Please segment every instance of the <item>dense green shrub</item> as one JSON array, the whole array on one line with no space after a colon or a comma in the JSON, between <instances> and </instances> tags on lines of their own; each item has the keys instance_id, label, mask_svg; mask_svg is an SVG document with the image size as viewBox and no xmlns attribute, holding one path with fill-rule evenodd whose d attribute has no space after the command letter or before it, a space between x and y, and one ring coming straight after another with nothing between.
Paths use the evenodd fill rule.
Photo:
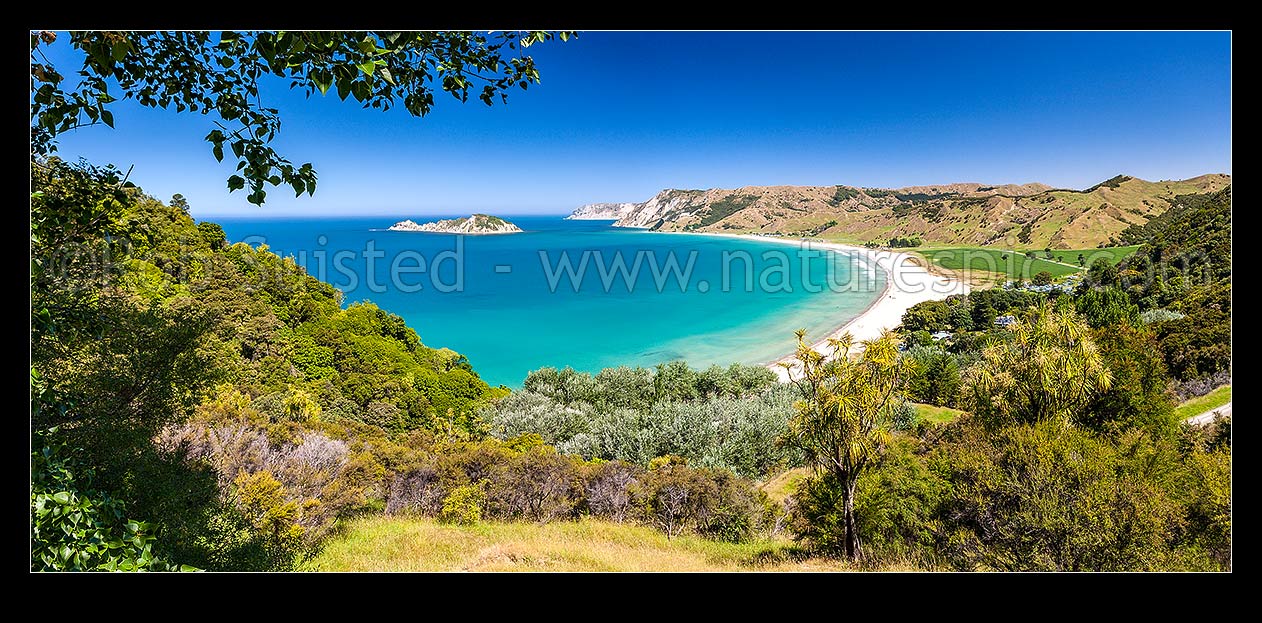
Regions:
<instances>
[{"instance_id":1,"label":"dense green shrub","mask_svg":"<svg viewBox=\"0 0 1262 623\"><path fill-rule=\"evenodd\" d=\"M935 562L935 547L941 532L940 507L950 490L949 483L930 470L925 458L916 451L917 440L899 436L874 466L861 477L855 504L855 514L866 555L870 561L894 561L933 566ZM841 493L838 483L825 472L806 478L798 483L790 507L790 526L796 539L818 554L838 557L844 554L844 524L840 509Z\"/></svg>"},{"instance_id":2,"label":"dense green shrub","mask_svg":"<svg viewBox=\"0 0 1262 623\"><path fill-rule=\"evenodd\" d=\"M74 460L63 444L48 445L47 434L35 438L36 447L31 456L32 489L31 494L31 570L36 571L167 571L172 567L156 556L153 550L156 526L150 523L128 519L124 502L92 488L93 470Z\"/></svg>"},{"instance_id":3,"label":"dense green shrub","mask_svg":"<svg viewBox=\"0 0 1262 623\"><path fill-rule=\"evenodd\" d=\"M906 431L915 429L920 420L918 414L916 405L911 401L904 399L896 401L890 409L889 418L889 425L891 430L898 431Z\"/></svg>"},{"instance_id":4,"label":"dense green shrub","mask_svg":"<svg viewBox=\"0 0 1262 623\"><path fill-rule=\"evenodd\" d=\"M912 362L905 384L905 391L910 398L918 402L946 406L955 406L960 393L960 373L959 356L936 346L915 346L906 350L903 356Z\"/></svg>"},{"instance_id":5,"label":"dense green shrub","mask_svg":"<svg viewBox=\"0 0 1262 623\"><path fill-rule=\"evenodd\" d=\"M482 507L487 496L479 485L462 485L453 489L442 502L442 508L438 516L439 520L445 523L464 525L473 525L482 520Z\"/></svg>"},{"instance_id":6,"label":"dense green shrub","mask_svg":"<svg viewBox=\"0 0 1262 623\"><path fill-rule=\"evenodd\" d=\"M60 428L54 441L82 449L78 459L95 471L93 490L126 501L128 513L152 519L161 536L152 550L158 556L209 569L268 569L292 567L267 533L278 524L255 521L272 511L301 529L301 547L313 546L339 517L382 504L395 473L406 473L414 451L389 441L421 430L451 438L482 435L475 411L508 391L487 387L456 352L426 347L402 319L366 302L343 307L340 291L309 276L294 260L243 244L228 245L218 225L194 222L182 208L167 206L123 182L114 170L70 165L54 158L33 166L32 221L39 237L32 246L32 371L42 385L31 415L34 429ZM319 454L338 447L344 462L312 468ZM67 244L89 246L106 254L62 256ZM247 467L229 467L225 457L241 458ZM220 433L236 446L207 441ZM255 505L278 502L254 515ZM279 487L258 475L266 470Z\"/></svg>"},{"instance_id":7,"label":"dense green shrub","mask_svg":"<svg viewBox=\"0 0 1262 623\"><path fill-rule=\"evenodd\" d=\"M1129 296L1122 289L1115 287L1090 288L1075 298L1074 302L1077 310L1093 328L1098 328L1122 324L1138 324L1140 318L1138 306L1132 303Z\"/></svg>"},{"instance_id":8,"label":"dense green shrub","mask_svg":"<svg viewBox=\"0 0 1262 623\"><path fill-rule=\"evenodd\" d=\"M559 454L551 446L534 446L514 455L492 472L486 486L486 504L487 514L498 518L527 520L537 522L544 522L573 517L583 495L578 466L572 458Z\"/></svg>"},{"instance_id":9,"label":"dense green shrub","mask_svg":"<svg viewBox=\"0 0 1262 623\"><path fill-rule=\"evenodd\" d=\"M799 481L794 491L790 508L790 527L796 539L821 555L840 557L845 554L845 527L842 506L842 487L827 471Z\"/></svg>"},{"instance_id":10,"label":"dense green shrub","mask_svg":"<svg viewBox=\"0 0 1262 623\"><path fill-rule=\"evenodd\" d=\"M651 462L649 470L640 478L635 494L643 519L665 532L669 538L688 530L716 538L737 542L747 539L758 524L764 505L762 494L727 471L702 468L690 468L681 457L662 457Z\"/></svg>"},{"instance_id":11,"label":"dense green shrub","mask_svg":"<svg viewBox=\"0 0 1262 623\"><path fill-rule=\"evenodd\" d=\"M765 502L761 493L749 482L725 470L689 467L681 457L653 459L650 470L620 461L585 462L581 458L558 453L554 448L540 444L536 435L503 442L490 440L434 446L435 453L391 482L385 509L389 513L411 513L444 518L453 495L466 509L471 488L480 492L476 498L479 519L545 522L576 519L584 515L617 521L638 520L674 535L687 531L715 538L737 541L745 539L762 526Z\"/></svg>"},{"instance_id":12,"label":"dense green shrub","mask_svg":"<svg viewBox=\"0 0 1262 623\"><path fill-rule=\"evenodd\" d=\"M573 401L567 404L559 402L545 394L529 390L516 391L493 406L484 408L478 415L489 423L491 434L504 440L528 433L539 434L545 442L551 444L561 444L588 430L588 421L592 416L593 409L589 403Z\"/></svg>"},{"instance_id":13,"label":"dense green shrub","mask_svg":"<svg viewBox=\"0 0 1262 623\"><path fill-rule=\"evenodd\" d=\"M1156 442L1136 432L1114 443L1056 421L1016 426L985 435L978 426L956 426L955 437L934 450L933 468L952 485L942 516L948 520L939 550L955 568L1009 570L1113 570L1218 569L1224 563L1213 552L1222 550L1222 539L1209 536L1212 530L1188 530L1189 511L1197 512L1188 497L1198 500L1227 500L1220 492L1230 490L1225 452L1212 461L1194 452L1180 457L1170 442ZM1202 516L1212 526L1229 526L1229 502L1221 502ZM1198 467L1206 467L1211 485L1191 484ZM1207 543L1188 542L1189 535L1205 538Z\"/></svg>"},{"instance_id":14,"label":"dense green shrub","mask_svg":"<svg viewBox=\"0 0 1262 623\"><path fill-rule=\"evenodd\" d=\"M1174 406L1160 349L1154 334L1150 331L1124 324L1096 330L1093 337L1111 373L1112 381L1108 389L1095 395L1082 412L1076 415L1075 422L1097 432L1117 433L1135 428L1144 429L1155 435L1168 435L1173 433L1177 424L1173 416Z\"/></svg>"}]
</instances>

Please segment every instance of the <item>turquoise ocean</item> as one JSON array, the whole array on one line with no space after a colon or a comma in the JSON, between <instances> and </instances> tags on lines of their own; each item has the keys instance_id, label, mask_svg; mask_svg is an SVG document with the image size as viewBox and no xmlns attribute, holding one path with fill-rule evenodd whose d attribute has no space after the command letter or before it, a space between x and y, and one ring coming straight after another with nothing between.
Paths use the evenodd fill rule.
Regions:
<instances>
[{"instance_id":1,"label":"turquoise ocean","mask_svg":"<svg viewBox=\"0 0 1262 623\"><path fill-rule=\"evenodd\" d=\"M369 301L404 318L429 347L445 347L463 353L487 383L519 387L527 372L547 365L594 372L615 365L650 366L681 358L696 367L737 362L753 364L770 362L792 351L795 329L804 328L815 340L862 312L879 294L884 277L880 269L846 253L819 252L801 253L793 246L771 242L700 235L668 234L612 227L610 221L573 221L554 216L511 217L524 234L477 236L385 231L400 216L339 218L211 218L223 226L230 241L266 245L281 256L292 256L312 274L345 292L345 302ZM830 284L859 284L846 288L826 287ZM561 263L567 258L572 271L567 273ZM617 270L620 257L627 272ZM632 272L638 256L641 270Z\"/></svg>"}]
</instances>

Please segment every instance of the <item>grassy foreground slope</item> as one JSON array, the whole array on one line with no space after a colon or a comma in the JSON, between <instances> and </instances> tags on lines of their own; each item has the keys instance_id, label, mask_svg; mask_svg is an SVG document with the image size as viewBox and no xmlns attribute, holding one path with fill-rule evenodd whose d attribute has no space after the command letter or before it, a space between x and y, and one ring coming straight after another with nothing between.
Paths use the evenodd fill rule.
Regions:
<instances>
[{"instance_id":1,"label":"grassy foreground slope","mask_svg":"<svg viewBox=\"0 0 1262 623\"><path fill-rule=\"evenodd\" d=\"M849 566L839 561L805 558L789 541L759 541L737 544L714 541L686 535L669 540L661 532L642 526L591 520L542 524L485 522L472 526L445 525L426 518L373 517L352 522L343 536L331 540L319 555L304 566L309 571L789 571L847 570Z\"/></svg>"}]
</instances>

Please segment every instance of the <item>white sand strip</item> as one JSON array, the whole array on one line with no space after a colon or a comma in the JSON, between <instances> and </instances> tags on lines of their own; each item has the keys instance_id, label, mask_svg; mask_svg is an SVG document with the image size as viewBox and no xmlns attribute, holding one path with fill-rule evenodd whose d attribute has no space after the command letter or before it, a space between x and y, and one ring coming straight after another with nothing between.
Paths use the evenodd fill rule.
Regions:
<instances>
[{"instance_id":1,"label":"white sand strip","mask_svg":"<svg viewBox=\"0 0 1262 623\"><path fill-rule=\"evenodd\" d=\"M787 244L811 250L828 250L859 255L879 265L886 275L886 284L882 292L862 313L815 342L812 347L818 352L831 357L832 351L827 342L828 338L838 338L846 332L852 333L855 343L851 353L862 350L861 342L879 337L884 330L897 327L907 309L920 302L944 299L950 295L967 293L970 287L964 282L931 273L908 253L888 250L874 250L868 248L815 240L737 234L695 233L701 235L741 238L763 242ZM787 370L780 363L797 364L794 355L790 354L768 365L784 383L790 380L790 373L798 367Z\"/></svg>"}]
</instances>

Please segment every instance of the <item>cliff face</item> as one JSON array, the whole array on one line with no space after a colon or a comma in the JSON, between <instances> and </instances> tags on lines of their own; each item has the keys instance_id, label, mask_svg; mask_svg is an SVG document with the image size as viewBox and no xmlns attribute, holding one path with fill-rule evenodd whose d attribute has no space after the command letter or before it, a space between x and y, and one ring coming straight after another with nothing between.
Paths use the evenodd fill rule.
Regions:
<instances>
[{"instance_id":1,"label":"cliff face","mask_svg":"<svg viewBox=\"0 0 1262 623\"><path fill-rule=\"evenodd\" d=\"M1087 248L1105 244L1131 224L1142 223L1168 209L1175 195L1214 192L1230 184L1230 175L1210 174L1186 180L1151 182L1121 175L1082 191L1055 189L1041 183L996 185L965 183L886 189L839 186L755 186L732 189L686 190L666 189L646 201L624 209L614 226L648 228L652 230L748 233L774 233L797 236L824 235L853 242L884 241L896 236L920 236L927 244L994 245L1016 248Z\"/></svg>"},{"instance_id":2,"label":"cliff face","mask_svg":"<svg viewBox=\"0 0 1262 623\"><path fill-rule=\"evenodd\" d=\"M622 218L640 204L634 203L594 203L581 206L568 215L565 220L614 220Z\"/></svg>"},{"instance_id":3,"label":"cliff face","mask_svg":"<svg viewBox=\"0 0 1262 623\"><path fill-rule=\"evenodd\" d=\"M405 220L392 225L388 230L401 231L478 235L518 233L522 231L518 226L508 221L498 217L482 214L475 214L468 217L442 220L420 224L410 220Z\"/></svg>"}]
</instances>

